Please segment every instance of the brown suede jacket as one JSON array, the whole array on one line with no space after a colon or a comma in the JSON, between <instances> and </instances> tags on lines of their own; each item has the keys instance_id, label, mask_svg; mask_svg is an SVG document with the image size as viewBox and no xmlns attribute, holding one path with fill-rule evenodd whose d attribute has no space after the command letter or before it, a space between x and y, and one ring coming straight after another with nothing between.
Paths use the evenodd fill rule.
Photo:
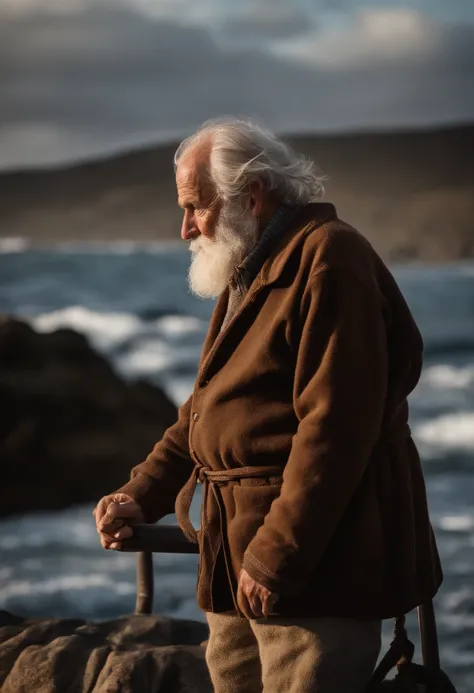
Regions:
<instances>
[{"instance_id":1,"label":"brown suede jacket","mask_svg":"<svg viewBox=\"0 0 474 693\"><path fill-rule=\"evenodd\" d=\"M275 615L386 618L405 613L435 594L443 578L430 521L420 460L409 430L407 397L420 379L423 341L410 312L390 272L365 238L338 218L332 204L318 203L303 208L252 284L238 312L220 333L228 298L227 291L218 299L205 342L194 392L180 410L178 422L168 430L145 461L133 469L131 481L120 490L136 498L150 523L172 511L177 495L185 485L189 496L198 477L203 483L203 506L199 539L201 557L197 593L200 608L210 611L233 611L252 618L248 602L235 587L242 565L254 579L280 594ZM179 517L185 515L190 497L180 499Z\"/></svg>"}]
</instances>

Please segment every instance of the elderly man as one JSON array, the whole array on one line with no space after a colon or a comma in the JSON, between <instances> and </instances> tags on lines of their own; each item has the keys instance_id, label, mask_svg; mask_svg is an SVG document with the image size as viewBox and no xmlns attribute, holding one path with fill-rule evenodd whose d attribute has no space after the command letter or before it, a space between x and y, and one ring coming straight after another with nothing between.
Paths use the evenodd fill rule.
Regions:
<instances>
[{"instance_id":1,"label":"elderly man","mask_svg":"<svg viewBox=\"0 0 474 693\"><path fill-rule=\"evenodd\" d=\"M104 548L118 548L137 522L154 522L175 509L181 527L191 541L198 541L201 555L196 598L209 619L210 635L206 657L216 693L362 693L371 677L380 649L381 619L404 614L435 594L443 577L428 515L424 481L417 451L409 433L407 397L419 380L422 360L422 339L395 280L366 239L338 217L332 204L320 202L322 182L312 162L297 154L272 134L251 122L229 119L208 123L180 145L175 158L178 201L184 212L181 236L191 247L190 287L197 296L218 298L202 353L194 391L179 411L178 419L122 489L102 499L94 512ZM189 508L197 482L202 482L203 497L200 532L189 521Z\"/></svg>"}]
</instances>

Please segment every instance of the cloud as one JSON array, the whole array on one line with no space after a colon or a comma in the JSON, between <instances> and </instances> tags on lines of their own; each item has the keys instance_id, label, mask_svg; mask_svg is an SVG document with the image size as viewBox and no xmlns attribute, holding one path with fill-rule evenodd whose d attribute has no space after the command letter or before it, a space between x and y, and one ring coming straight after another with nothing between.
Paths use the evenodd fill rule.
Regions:
<instances>
[{"instance_id":1,"label":"cloud","mask_svg":"<svg viewBox=\"0 0 474 693\"><path fill-rule=\"evenodd\" d=\"M443 38L443 27L433 20L415 11L403 9L360 11L350 26L338 26L328 31L314 30L273 44L272 49L275 55L282 57L307 66L337 70L342 67L350 68L373 65L375 61L391 64L395 61L405 63L424 57L432 58L436 53Z\"/></svg>"},{"instance_id":2,"label":"cloud","mask_svg":"<svg viewBox=\"0 0 474 693\"><path fill-rule=\"evenodd\" d=\"M333 130L416 125L474 118L474 96L471 85L474 62L474 26L444 26L415 12L373 9L354 15L344 15L344 22L322 25L303 14L303 4L267 0L229 5L218 0L196 3L189 0L62 0L0 0L0 167L45 163L91 155L98 151L181 135L209 117L224 113L253 114L278 130Z\"/></svg>"}]
</instances>

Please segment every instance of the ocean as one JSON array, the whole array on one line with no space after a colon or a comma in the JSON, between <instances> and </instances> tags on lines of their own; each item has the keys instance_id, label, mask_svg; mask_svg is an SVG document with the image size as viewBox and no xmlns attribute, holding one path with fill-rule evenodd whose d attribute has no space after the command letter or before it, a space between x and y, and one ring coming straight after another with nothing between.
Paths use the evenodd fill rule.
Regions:
<instances>
[{"instance_id":1,"label":"ocean","mask_svg":"<svg viewBox=\"0 0 474 693\"><path fill-rule=\"evenodd\" d=\"M23 317L42 332L66 325L86 334L92 344L112 361L116 369L127 378L145 377L161 385L178 405L192 389L200 350L213 304L195 299L187 290L186 273L189 259L187 250L176 246L119 243L90 246L68 243L51 249L35 250L19 240L3 241L0 256L0 311ZM425 365L421 382L411 397L411 425L422 456L431 514L445 570L445 580L436 602L443 665L458 686L458 693L471 693L474 685L474 264L444 266L398 266L392 268L421 329L425 344ZM25 514L0 520L0 608L31 616L72 616L96 619L110 618L133 611L135 599L135 556L104 552L99 544L89 504L57 512ZM203 619L194 601L197 557L155 555L155 610L173 616ZM193 507L194 522L198 525L198 498ZM409 626L415 635L414 617Z\"/></svg>"}]
</instances>

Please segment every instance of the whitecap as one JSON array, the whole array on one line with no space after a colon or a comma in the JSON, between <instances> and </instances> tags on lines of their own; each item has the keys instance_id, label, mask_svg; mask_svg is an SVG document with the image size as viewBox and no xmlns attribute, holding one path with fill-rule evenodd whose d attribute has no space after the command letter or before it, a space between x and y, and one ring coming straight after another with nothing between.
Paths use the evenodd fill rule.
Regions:
<instances>
[{"instance_id":1,"label":"whitecap","mask_svg":"<svg viewBox=\"0 0 474 693\"><path fill-rule=\"evenodd\" d=\"M194 379L188 378L179 379L174 377L166 386L166 392L171 399L177 406L181 406L188 398L193 391L194 383Z\"/></svg>"},{"instance_id":2,"label":"whitecap","mask_svg":"<svg viewBox=\"0 0 474 693\"><path fill-rule=\"evenodd\" d=\"M433 388L448 389L464 389L474 386L474 364L462 367L457 367L445 364L439 364L425 369L422 375L421 384L429 386Z\"/></svg>"},{"instance_id":3,"label":"whitecap","mask_svg":"<svg viewBox=\"0 0 474 693\"><path fill-rule=\"evenodd\" d=\"M460 589L455 589L447 593L440 595L440 600L444 611L449 613L452 612L458 612L461 608L463 618L466 618L467 615L464 607L471 602L474 596L474 592L470 586L466 585L459 588Z\"/></svg>"},{"instance_id":4,"label":"whitecap","mask_svg":"<svg viewBox=\"0 0 474 693\"><path fill-rule=\"evenodd\" d=\"M466 412L451 413L440 416L425 422L415 427L414 431L414 435L419 442L431 446L445 449L468 450L474 450L474 411L464 411Z\"/></svg>"},{"instance_id":5,"label":"whitecap","mask_svg":"<svg viewBox=\"0 0 474 693\"><path fill-rule=\"evenodd\" d=\"M183 361L198 362L201 342L193 347L181 346L182 338L188 335L198 335L205 332L206 325L205 321L194 316L178 315L163 316L151 323L141 320L137 315L121 312L98 312L81 305L75 305L29 318L29 322L40 332L51 332L59 328L68 327L86 335L94 347L106 354L126 342L133 342L133 347L120 355L116 360L117 368L126 375L136 377L151 376ZM172 343L176 340L178 348Z\"/></svg>"},{"instance_id":6,"label":"whitecap","mask_svg":"<svg viewBox=\"0 0 474 693\"><path fill-rule=\"evenodd\" d=\"M30 513L3 519L0 524L0 550L5 551L20 549L39 549L54 544L62 547L65 543L65 532L67 537L67 546L74 549L90 548L98 540L92 515L93 505L89 506L80 506L59 511Z\"/></svg>"},{"instance_id":7,"label":"whitecap","mask_svg":"<svg viewBox=\"0 0 474 693\"><path fill-rule=\"evenodd\" d=\"M445 531L450 532L468 532L474 529L474 516L467 514L451 514L443 516L438 519L438 526Z\"/></svg>"},{"instance_id":8,"label":"whitecap","mask_svg":"<svg viewBox=\"0 0 474 693\"><path fill-rule=\"evenodd\" d=\"M154 325L163 333L170 336L175 336L185 334L192 332L199 332L205 329L206 325L205 321L193 316L188 316L168 315L159 318Z\"/></svg>"},{"instance_id":9,"label":"whitecap","mask_svg":"<svg viewBox=\"0 0 474 693\"><path fill-rule=\"evenodd\" d=\"M115 312L101 313L80 305L76 305L55 311L39 315L29 320L38 332L51 332L62 327L69 327L88 336L93 344L100 350L107 350L128 339L138 334L142 327L142 323L138 317L132 314Z\"/></svg>"},{"instance_id":10,"label":"whitecap","mask_svg":"<svg viewBox=\"0 0 474 693\"><path fill-rule=\"evenodd\" d=\"M201 344L191 345L183 344L183 335L174 341L171 335L165 336L161 339L155 334L137 338L129 349L116 357L115 362L118 371L126 378L145 378L158 383L176 403L181 404L182 400L180 394L176 397L173 393L177 390L182 392L180 381L185 371L185 390L192 390L194 379L194 373L197 369ZM190 368L193 373L192 380L188 375Z\"/></svg>"},{"instance_id":11,"label":"whitecap","mask_svg":"<svg viewBox=\"0 0 474 693\"><path fill-rule=\"evenodd\" d=\"M66 575L55 578L51 578L40 581L36 580L32 581L28 580L15 580L8 583L0 589L0 601L3 602L12 598L41 595L55 594L59 592L68 592L72 590L87 590L91 588L107 588L108 592L112 591L119 595L128 595L136 592L136 585L131 582L118 581L102 574L88 573L90 574L80 574Z\"/></svg>"},{"instance_id":12,"label":"whitecap","mask_svg":"<svg viewBox=\"0 0 474 693\"><path fill-rule=\"evenodd\" d=\"M5 254L20 253L26 251L30 246L30 242L28 239L21 237L5 237L0 239L0 254Z\"/></svg>"},{"instance_id":13,"label":"whitecap","mask_svg":"<svg viewBox=\"0 0 474 693\"><path fill-rule=\"evenodd\" d=\"M11 534L0 537L0 548L4 551L9 551L21 548L37 549L42 548L51 544L63 544L62 534L64 527L56 529L52 527L48 532L47 528L34 531L32 527L27 535L18 533L16 534ZM81 547L90 545L90 538L95 536L95 530L91 528L89 531L89 536L87 540L76 532L74 526L68 527L68 540L71 546Z\"/></svg>"},{"instance_id":14,"label":"whitecap","mask_svg":"<svg viewBox=\"0 0 474 693\"><path fill-rule=\"evenodd\" d=\"M175 359L170 348L166 344L159 340L155 339L141 340L139 345L135 347L132 351L119 358L117 362L118 369L123 373L141 377L155 374L168 368L174 363Z\"/></svg>"},{"instance_id":15,"label":"whitecap","mask_svg":"<svg viewBox=\"0 0 474 693\"><path fill-rule=\"evenodd\" d=\"M151 241L116 240L110 241L75 241L62 242L55 244L49 249L53 252L61 253L88 254L101 254L120 255L127 256L136 254L141 252L151 254L162 254L182 246L176 241L167 240Z\"/></svg>"},{"instance_id":16,"label":"whitecap","mask_svg":"<svg viewBox=\"0 0 474 693\"><path fill-rule=\"evenodd\" d=\"M467 277L474 277L474 264L468 261L469 262L461 262L457 264L457 272L461 275Z\"/></svg>"}]
</instances>

